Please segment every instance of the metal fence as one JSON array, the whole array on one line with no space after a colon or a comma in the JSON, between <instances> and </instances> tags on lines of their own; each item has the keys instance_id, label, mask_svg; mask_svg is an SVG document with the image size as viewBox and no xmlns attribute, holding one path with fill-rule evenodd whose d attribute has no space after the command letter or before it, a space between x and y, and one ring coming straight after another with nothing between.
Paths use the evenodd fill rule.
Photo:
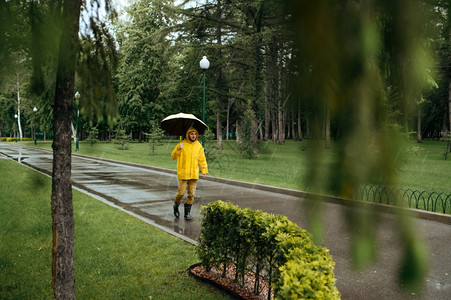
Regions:
<instances>
[{"instance_id":1,"label":"metal fence","mask_svg":"<svg viewBox=\"0 0 451 300\"><path fill-rule=\"evenodd\" d=\"M404 189L400 188L398 189L384 186L368 185L362 185L358 190L357 197L362 200L372 202L392 205L407 206L411 208L421 209L429 211L447 214L451 214L451 195L443 192L432 192L409 189Z\"/></svg>"}]
</instances>

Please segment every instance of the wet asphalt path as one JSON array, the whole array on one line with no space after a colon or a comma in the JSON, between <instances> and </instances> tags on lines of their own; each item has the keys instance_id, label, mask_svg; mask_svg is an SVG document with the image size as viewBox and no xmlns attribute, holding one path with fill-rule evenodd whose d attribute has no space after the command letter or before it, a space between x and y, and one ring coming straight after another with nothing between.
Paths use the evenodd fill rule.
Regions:
<instances>
[{"instance_id":1,"label":"wet asphalt path","mask_svg":"<svg viewBox=\"0 0 451 300\"><path fill-rule=\"evenodd\" d=\"M305 193L259 185L249 184L210 177L205 180L200 179L192 212L195 221L190 222L174 218L172 214L172 201L177 188L177 179L174 171L145 166L108 161L72 155L72 178L74 186L98 199L125 211L189 242L194 242L200 231L200 223L199 206L218 200L229 201L241 207L247 207L277 214L283 214L300 226L306 228L309 215L307 205L313 203ZM422 217L413 219L413 225L426 244L431 265L421 292L417 294L405 293L397 287L396 274L401 254L397 235L392 229L396 227L396 219L388 207L369 205L380 211L378 235L378 260L364 271L353 271L350 253L350 239L344 219L349 210L359 210L365 214L365 209L355 207L339 199L331 199L331 202L323 203L322 216L324 227L324 238L323 245L329 249L336 263L335 272L338 287L344 299L451 299L451 216L422 213ZM52 153L44 150L13 143L0 142L0 156L7 157L50 175L52 167Z\"/></svg>"}]
</instances>

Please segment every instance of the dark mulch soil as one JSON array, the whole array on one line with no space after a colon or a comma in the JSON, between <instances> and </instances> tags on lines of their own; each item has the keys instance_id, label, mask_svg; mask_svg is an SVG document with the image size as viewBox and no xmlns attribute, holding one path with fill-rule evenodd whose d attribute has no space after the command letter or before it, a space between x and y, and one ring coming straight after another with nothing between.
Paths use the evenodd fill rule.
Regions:
<instances>
[{"instance_id":1,"label":"dark mulch soil","mask_svg":"<svg viewBox=\"0 0 451 300\"><path fill-rule=\"evenodd\" d=\"M213 267L210 271L206 271L204 267L199 264L196 264L191 266L189 270L192 275L197 278L208 282L219 287L234 296L240 299L253 300L261 300L268 299L268 283L264 277L260 276L260 289L261 291L258 296L253 293L254 285L256 280L254 274L250 272L246 275L245 274L244 286L234 281L235 275L235 266L233 265L229 266L226 271L226 277L222 277L223 271Z\"/></svg>"}]
</instances>

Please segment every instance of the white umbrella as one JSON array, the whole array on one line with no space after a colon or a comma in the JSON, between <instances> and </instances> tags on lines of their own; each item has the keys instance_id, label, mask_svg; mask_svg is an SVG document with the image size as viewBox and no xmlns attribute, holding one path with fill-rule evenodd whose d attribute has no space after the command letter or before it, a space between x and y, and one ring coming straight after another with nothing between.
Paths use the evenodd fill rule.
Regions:
<instances>
[{"instance_id":1,"label":"white umbrella","mask_svg":"<svg viewBox=\"0 0 451 300\"><path fill-rule=\"evenodd\" d=\"M179 113L168 116L162 120L160 128L164 130L170 134L174 135L185 136L186 132L190 127L194 127L199 133L199 134L203 134L208 126L202 121L193 115L194 114Z\"/></svg>"}]
</instances>

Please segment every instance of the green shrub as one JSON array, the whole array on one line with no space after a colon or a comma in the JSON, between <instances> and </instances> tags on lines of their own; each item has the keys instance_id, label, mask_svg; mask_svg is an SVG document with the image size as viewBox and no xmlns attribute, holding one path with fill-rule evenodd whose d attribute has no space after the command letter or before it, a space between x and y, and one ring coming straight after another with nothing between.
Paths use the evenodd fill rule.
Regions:
<instances>
[{"instance_id":1,"label":"green shrub","mask_svg":"<svg viewBox=\"0 0 451 300\"><path fill-rule=\"evenodd\" d=\"M99 131L97 127L97 126L90 128L89 133L87 140L88 140L91 146L98 142L97 136L98 136Z\"/></svg>"},{"instance_id":2,"label":"green shrub","mask_svg":"<svg viewBox=\"0 0 451 300\"><path fill-rule=\"evenodd\" d=\"M118 128L116 131L115 139L113 141L114 144L117 145L117 149L122 150L128 150L129 148L129 138L125 131L125 130Z\"/></svg>"},{"instance_id":3,"label":"green shrub","mask_svg":"<svg viewBox=\"0 0 451 300\"><path fill-rule=\"evenodd\" d=\"M217 150L216 152L216 140L215 135L210 129L206 129L204 133L205 145L204 152L205 150L205 155L207 159L207 162L212 163L210 162L217 161L219 158L219 154Z\"/></svg>"},{"instance_id":4,"label":"green shrub","mask_svg":"<svg viewBox=\"0 0 451 300\"><path fill-rule=\"evenodd\" d=\"M16 137L2 137L4 138L0 138L0 141L13 142L15 142L16 141ZM32 138L28 138L24 137L23 136L22 141L33 141L33 139ZM21 138L17 137L17 141L21 141L20 140L20 139Z\"/></svg>"},{"instance_id":5,"label":"green shrub","mask_svg":"<svg viewBox=\"0 0 451 300\"><path fill-rule=\"evenodd\" d=\"M280 275L275 285L275 292L277 299L340 299L340 294L335 286L335 279L333 273L334 264L326 249L317 247L317 249L307 254L300 248L295 248L289 253L289 258L285 264L280 267Z\"/></svg>"},{"instance_id":6,"label":"green shrub","mask_svg":"<svg viewBox=\"0 0 451 300\"><path fill-rule=\"evenodd\" d=\"M159 122L156 120L152 120L150 123L150 133L145 133L144 131L144 134L149 141L150 145L150 155L153 155L152 156L156 154L156 149L157 147L162 145L161 141L163 137L164 133L164 132L159 126Z\"/></svg>"},{"instance_id":7,"label":"green shrub","mask_svg":"<svg viewBox=\"0 0 451 300\"><path fill-rule=\"evenodd\" d=\"M243 158L248 159L254 159L256 155L259 151L258 141L252 141L251 138L253 136L252 132L253 128L252 127L252 123L255 118L255 112L249 108L245 110L243 118L241 119L240 134L240 139L238 144L238 148L239 152Z\"/></svg>"},{"instance_id":8,"label":"green shrub","mask_svg":"<svg viewBox=\"0 0 451 300\"><path fill-rule=\"evenodd\" d=\"M274 290L275 298L286 299L306 298L317 299L337 299L341 297L335 286L334 263L327 249L316 246L312 241L309 233L290 221L284 216L268 214L261 211L254 211L247 208L242 209L229 203L217 201L201 208L203 217L197 252L203 266L208 270L214 267L222 271L225 277L228 265L235 264L235 281L243 286L246 272L252 271L256 277L254 289L254 294L259 294L261 290L258 278L264 274Z\"/></svg>"}]
</instances>

